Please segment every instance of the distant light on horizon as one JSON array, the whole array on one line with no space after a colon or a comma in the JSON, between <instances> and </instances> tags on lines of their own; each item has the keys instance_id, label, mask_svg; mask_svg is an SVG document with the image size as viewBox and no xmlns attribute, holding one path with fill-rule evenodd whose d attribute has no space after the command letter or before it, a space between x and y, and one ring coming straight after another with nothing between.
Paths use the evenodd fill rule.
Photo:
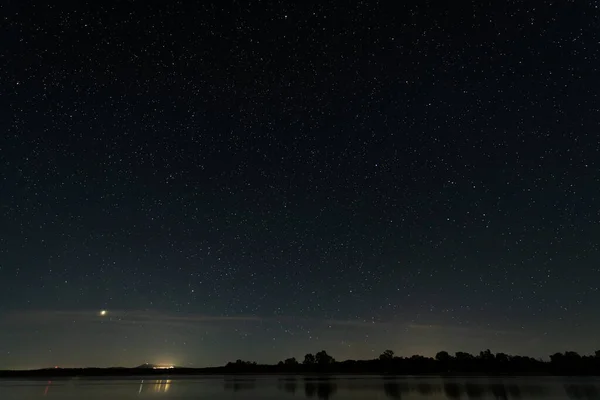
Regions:
<instances>
[{"instance_id":1,"label":"distant light on horizon","mask_svg":"<svg viewBox=\"0 0 600 400\"><path fill-rule=\"evenodd\" d=\"M174 365L156 365L158 366L153 366L153 369L173 369L174 367Z\"/></svg>"},{"instance_id":2,"label":"distant light on horizon","mask_svg":"<svg viewBox=\"0 0 600 400\"><path fill-rule=\"evenodd\" d=\"M101 310L99 314L101 316L105 316L107 315L107 311L105 310Z\"/></svg>"}]
</instances>

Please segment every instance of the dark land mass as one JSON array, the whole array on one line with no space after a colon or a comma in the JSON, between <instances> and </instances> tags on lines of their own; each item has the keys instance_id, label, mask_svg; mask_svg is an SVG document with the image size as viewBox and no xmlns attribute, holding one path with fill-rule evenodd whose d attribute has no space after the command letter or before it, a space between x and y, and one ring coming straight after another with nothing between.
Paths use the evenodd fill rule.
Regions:
<instances>
[{"instance_id":1,"label":"dark land mass","mask_svg":"<svg viewBox=\"0 0 600 400\"><path fill-rule=\"evenodd\" d=\"M258 364L254 362L238 360L221 367L197 368L178 367L162 369L150 364L144 364L134 368L53 368L34 370L8 370L0 371L0 377L61 377L86 376L90 377L113 376L163 376L249 374L317 375L324 377L334 374L373 374L386 376L403 375L540 375L600 376L600 350L589 356L582 356L575 352L556 353L550 356L550 362L525 356L514 356L501 353L494 354L490 350L482 351L478 356L460 351L452 355L444 351L439 352L434 358L417 355L409 357L396 357L391 350L386 350L379 358L371 360L355 360L337 361L324 351L314 354L306 354L303 361L299 362L294 358L290 358L273 365Z\"/></svg>"}]
</instances>

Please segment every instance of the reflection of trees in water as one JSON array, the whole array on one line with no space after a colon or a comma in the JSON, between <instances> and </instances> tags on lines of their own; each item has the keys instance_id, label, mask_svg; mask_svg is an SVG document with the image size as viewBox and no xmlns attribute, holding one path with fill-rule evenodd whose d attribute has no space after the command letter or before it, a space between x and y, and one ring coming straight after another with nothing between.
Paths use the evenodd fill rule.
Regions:
<instances>
[{"instance_id":1,"label":"reflection of trees in water","mask_svg":"<svg viewBox=\"0 0 600 400\"><path fill-rule=\"evenodd\" d=\"M459 382L447 381L443 383L433 383L404 380L390 376L383 378L383 388L386 396L392 399L400 399L405 395L418 393L421 397L430 397L442 392L449 399L482 399L486 398L505 399L519 399L542 398L547 397L549 388L542 385L495 382ZM305 397L310 398L316 398L326 400L332 397L337 392L337 385L331 377L305 377L304 385ZM565 384L564 389L570 399L600 400L600 385L586 384ZM280 389L293 394L298 390L298 383L295 377L281 378L278 385Z\"/></svg>"},{"instance_id":2,"label":"reflection of trees in water","mask_svg":"<svg viewBox=\"0 0 600 400\"><path fill-rule=\"evenodd\" d=\"M396 399L401 397L401 393L400 386L398 383L394 382L385 382L384 385L384 389L385 393L388 397Z\"/></svg>"},{"instance_id":3,"label":"reflection of trees in water","mask_svg":"<svg viewBox=\"0 0 600 400\"><path fill-rule=\"evenodd\" d=\"M296 378L294 377L288 377L286 378L280 378L278 384L278 388L283 390L294 395L297 390L297 385Z\"/></svg>"},{"instance_id":4,"label":"reflection of trees in water","mask_svg":"<svg viewBox=\"0 0 600 400\"><path fill-rule=\"evenodd\" d=\"M297 389L297 385L295 381L293 382L286 382L284 385L284 389L286 392L294 394L295 393Z\"/></svg>"},{"instance_id":5,"label":"reflection of trees in water","mask_svg":"<svg viewBox=\"0 0 600 400\"><path fill-rule=\"evenodd\" d=\"M508 399L508 396L507 391L504 384L490 384L489 388L493 396L497 399Z\"/></svg>"},{"instance_id":6,"label":"reflection of trees in water","mask_svg":"<svg viewBox=\"0 0 600 400\"><path fill-rule=\"evenodd\" d=\"M465 383L465 391L468 397L474 399L481 398L484 396L485 392L485 387L481 385L471 383L467 383L466 385Z\"/></svg>"},{"instance_id":7,"label":"reflection of trees in water","mask_svg":"<svg viewBox=\"0 0 600 400\"><path fill-rule=\"evenodd\" d=\"M398 380L394 377L383 378L383 388L386 396L392 399L400 399L405 395L418 393L421 397L431 397L441 392L449 399L482 399L486 398L505 399L519 399L542 398L547 397L549 388L542 385L495 382L458 382L448 381L441 383L433 383L403 380ZM304 381L304 390L306 398L315 398L326 400L334 396L337 390L337 385L332 378L324 377L306 377ZM600 385L584 384L565 384L564 389L570 399L600 400ZM293 394L298 390L298 383L295 378L282 378L278 384L279 388Z\"/></svg>"},{"instance_id":8,"label":"reflection of trees in water","mask_svg":"<svg viewBox=\"0 0 600 400\"><path fill-rule=\"evenodd\" d=\"M239 379L235 378L233 379L226 379L224 383L224 390L231 390L237 392L243 390L251 390L256 388L256 379Z\"/></svg>"},{"instance_id":9,"label":"reflection of trees in water","mask_svg":"<svg viewBox=\"0 0 600 400\"><path fill-rule=\"evenodd\" d=\"M449 382L444 384L444 391L447 397L452 399L456 399L460 398L462 393L462 388L460 384L454 383Z\"/></svg>"},{"instance_id":10,"label":"reflection of trees in water","mask_svg":"<svg viewBox=\"0 0 600 400\"><path fill-rule=\"evenodd\" d=\"M420 395L425 396L430 396L434 394L435 390L434 391L434 386L428 383L419 383L416 388L417 391Z\"/></svg>"},{"instance_id":11,"label":"reflection of trees in water","mask_svg":"<svg viewBox=\"0 0 600 400\"><path fill-rule=\"evenodd\" d=\"M422 396L431 396L436 393L441 391L440 385L435 385L428 383L423 382L416 384L412 384L405 382L400 383L395 381L386 381L383 386L386 395L391 398L401 398L403 394L408 394L412 392L416 392Z\"/></svg>"},{"instance_id":12,"label":"reflection of trees in water","mask_svg":"<svg viewBox=\"0 0 600 400\"><path fill-rule=\"evenodd\" d=\"M522 397L520 387L517 385L507 385L506 387L508 392L510 396L510 398L519 399ZM531 392L529 396L530 397L535 397L535 393L541 391L534 388ZM537 396L539 397L545 394L543 393L542 393Z\"/></svg>"},{"instance_id":13,"label":"reflection of trees in water","mask_svg":"<svg viewBox=\"0 0 600 400\"><path fill-rule=\"evenodd\" d=\"M468 398L471 399L482 399L488 396L498 399L520 399L524 395L529 398L543 397L547 395L547 391L541 386L537 385L518 385L514 384L506 385L502 383L480 383L474 382L460 383L448 381L442 384L420 383L401 383L394 381L384 381L383 387L386 395L391 398L398 399L403 395L416 392L423 397L432 396L437 393L443 392L447 398L452 399Z\"/></svg>"},{"instance_id":14,"label":"reflection of trees in water","mask_svg":"<svg viewBox=\"0 0 600 400\"><path fill-rule=\"evenodd\" d=\"M566 394L572 399L600 399L600 390L598 386L587 384L565 384L564 387Z\"/></svg>"},{"instance_id":15,"label":"reflection of trees in water","mask_svg":"<svg viewBox=\"0 0 600 400\"><path fill-rule=\"evenodd\" d=\"M391 398L394 399L398 399L402 397L402 386L399 385L398 382L384 382L383 386L383 390L384 390L386 395Z\"/></svg>"},{"instance_id":16,"label":"reflection of trees in water","mask_svg":"<svg viewBox=\"0 0 600 400\"><path fill-rule=\"evenodd\" d=\"M467 398L474 399L484 398L489 395L496 399L520 399L524 395L528 398L535 398L544 397L548 394L546 389L539 385L524 385L497 383L480 383L470 382L463 384L452 382L448 382L444 384L444 392L448 398L460 398L464 393Z\"/></svg>"},{"instance_id":17,"label":"reflection of trees in water","mask_svg":"<svg viewBox=\"0 0 600 400\"><path fill-rule=\"evenodd\" d=\"M334 383L327 379L319 380L315 380L305 379L305 396L310 398L316 396L320 399L326 400L330 398L336 392L337 388L337 384Z\"/></svg>"}]
</instances>

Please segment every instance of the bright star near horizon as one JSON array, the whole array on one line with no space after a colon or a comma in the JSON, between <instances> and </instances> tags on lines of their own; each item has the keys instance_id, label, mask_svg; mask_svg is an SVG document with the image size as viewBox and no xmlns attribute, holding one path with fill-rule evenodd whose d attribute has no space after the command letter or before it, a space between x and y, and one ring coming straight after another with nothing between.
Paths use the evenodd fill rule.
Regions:
<instances>
[{"instance_id":1,"label":"bright star near horizon","mask_svg":"<svg viewBox=\"0 0 600 400\"><path fill-rule=\"evenodd\" d=\"M101 310L99 314L101 315L99 316L106 316L107 312L106 310Z\"/></svg>"}]
</instances>

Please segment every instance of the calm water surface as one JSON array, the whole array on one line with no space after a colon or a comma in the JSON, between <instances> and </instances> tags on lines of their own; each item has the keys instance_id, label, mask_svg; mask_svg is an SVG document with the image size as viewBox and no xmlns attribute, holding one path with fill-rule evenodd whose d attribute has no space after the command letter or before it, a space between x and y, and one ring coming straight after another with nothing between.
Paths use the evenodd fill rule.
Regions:
<instances>
[{"instance_id":1,"label":"calm water surface","mask_svg":"<svg viewBox=\"0 0 600 400\"><path fill-rule=\"evenodd\" d=\"M257 377L247 376L231 377L179 377L171 379L140 379L132 378L98 379L28 380L0 380L0 400L16 400L45 398L61 400L66 399L111 399L118 400L135 399L178 400L195 399L301 399L308 398L316 400L327 399L497 399L600 399L600 379L592 378L434 378L407 377L384 379L380 377L333 377L329 379L304 377L263 376Z\"/></svg>"}]
</instances>

